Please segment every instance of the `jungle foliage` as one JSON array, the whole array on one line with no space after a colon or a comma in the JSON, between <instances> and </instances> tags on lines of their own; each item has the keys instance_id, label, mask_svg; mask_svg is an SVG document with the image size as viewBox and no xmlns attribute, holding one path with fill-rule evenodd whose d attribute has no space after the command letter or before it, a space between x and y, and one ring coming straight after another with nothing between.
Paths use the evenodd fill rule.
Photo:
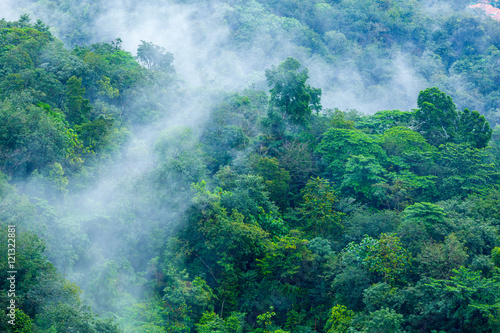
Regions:
<instances>
[{"instance_id":1,"label":"jungle foliage","mask_svg":"<svg viewBox=\"0 0 500 333\"><path fill-rule=\"evenodd\" d=\"M123 49L121 40L85 45L87 28L65 37L74 44L69 51L40 20L33 24L25 14L18 22L0 21L0 237L6 245L7 225L17 225L17 326L0 321L0 330L7 332L430 332L494 332L500 330L500 131L497 124L495 71L489 71L499 53L498 26L472 13L456 13L425 27L430 18L419 12L420 1L273 1L249 2L271 18L289 26L294 42L334 62L337 57L354 57L373 85L384 81L384 71L358 61L371 49L398 46L428 60L421 75L447 74L446 78L460 79L482 98L479 111L458 107L444 87L422 87L413 110L382 110L366 116L354 110L327 109L321 105L321 90L308 84L309 71L291 56L265 71L269 91L246 89L239 92L218 92L215 103L207 103L205 122L191 126L168 126L148 148L136 140L141 130L159 128L195 95L205 96L205 91L190 92L177 77L173 66L174 56L151 42L142 41L135 58ZM226 19L240 48L246 44L244 4L229 0L234 10ZM2 251L0 275L1 307L7 308L6 251ZM100 194L102 180L117 177L121 177L115 188ZM329 20L334 13L343 20ZM460 96L460 106L468 99Z\"/></svg>"}]
</instances>

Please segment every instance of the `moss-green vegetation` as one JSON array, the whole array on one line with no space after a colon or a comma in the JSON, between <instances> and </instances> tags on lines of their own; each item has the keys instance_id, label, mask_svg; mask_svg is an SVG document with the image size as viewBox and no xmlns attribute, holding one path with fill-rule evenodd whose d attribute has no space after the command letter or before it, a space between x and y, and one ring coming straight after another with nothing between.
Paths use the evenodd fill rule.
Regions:
<instances>
[{"instance_id":1,"label":"moss-green vegetation","mask_svg":"<svg viewBox=\"0 0 500 333\"><path fill-rule=\"evenodd\" d=\"M369 85L384 84L386 71L370 64L369 49L379 55L395 45L419 58L433 59L420 67L423 76L443 75L441 87L424 87L414 98L417 110L383 110L367 116L353 110L325 109L321 104L321 90L308 84L309 71L291 57L265 71L269 91L212 92L202 89L192 91L175 76L172 55L159 46L142 41L136 58L122 49L121 40L66 49L41 21L33 25L25 15L18 22L0 22L0 243L7 244L7 225L17 225L17 326L0 321L0 331L11 332L497 332L500 326L500 209L500 138L494 104L498 89L493 72L487 70L498 56L498 27L468 12L434 20L420 12L420 1L265 1L244 3L229 1L233 9L226 19L238 47L245 48L254 28L277 22L287 27L293 42L334 63L351 56ZM446 90L451 79L460 80L480 97L482 113L459 108ZM167 121L182 113L181 107L204 98L211 101L200 107L207 117L191 126L174 126ZM6 251L0 251L0 305L6 309L8 288ZM252 8L267 14L254 22L247 12ZM146 141L143 130L161 134Z\"/></svg>"}]
</instances>

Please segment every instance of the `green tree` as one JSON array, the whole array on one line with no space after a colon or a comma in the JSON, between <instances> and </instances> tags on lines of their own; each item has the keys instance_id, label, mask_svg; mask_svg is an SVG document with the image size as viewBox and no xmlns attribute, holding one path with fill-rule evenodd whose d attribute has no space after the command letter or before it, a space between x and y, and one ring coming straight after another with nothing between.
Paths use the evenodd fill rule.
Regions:
<instances>
[{"instance_id":1,"label":"green tree","mask_svg":"<svg viewBox=\"0 0 500 333\"><path fill-rule=\"evenodd\" d=\"M435 163L441 167L436 170L440 181L441 198L449 198L455 196L462 197L468 194L475 193L486 195L493 190L493 185L499 176L494 164L490 163L488 159L488 152L484 149L477 149L468 144L462 144L448 143L439 147L439 153Z\"/></svg>"},{"instance_id":2,"label":"green tree","mask_svg":"<svg viewBox=\"0 0 500 333\"><path fill-rule=\"evenodd\" d=\"M147 68L152 69L158 70L169 71L173 70L171 65L174 59L172 53L166 52L164 48L154 44L150 42L146 42L141 39L141 43L138 47L137 52L137 59L144 64Z\"/></svg>"},{"instance_id":3,"label":"green tree","mask_svg":"<svg viewBox=\"0 0 500 333\"><path fill-rule=\"evenodd\" d=\"M431 200L437 196L436 183L437 176L418 176L412 172L407 170L403 170L399 172L391 172L387 175L388 181L372 185L380 189L379 195L387 208L400 211L404 209L415 201Z\"/></svg>"},{"instance_id":4,"label":"green tree","mask_svg":"<svg viewBox=\"0 0 500 333\"><path fill-rule=\"evenodd\" d=\"M213 302L214 294L212 290L202 278L198 277L191 280L185 270L179 271L171 266L164 270L165 276L165 287L163 291L163 298L165 318L165 327L168 332L187 332L194 328L194 322L201 317L204 312L213 310Z\"/></svg>"},{"instance_id":5,"label":"green tree","mask_svg":"<svg viewBox=\"0 0 500 333\"><path fill-rule=\"evenodd\" d=\"M313 254L307 247L308 241L300 237L300 233L296 230L291 230L288 235L279 238L269 244L264 259L256 259L263 275L282 283L290 284L296 276L302 273L313 258Z\"/></svg>"},{"instance_id":6,"label":"green tree","mask_svg":"<svg viewBox=\"0 0 500 333\"><path fill-rule=\"evenodd\" d=\"M337 128L354 129L355 129L355 125L354 121L346 119L346 112L341 111L338 109L333 110L329 109L325 110L324 111L329 119L329 127Z\"/></svg>"},{"instance_id":7,"label":"green tree","mask_svg":"<svg viewBox=\"0 0 500 333\"><path fill-rule=\"evenodd\" d=\"M54 117L43 108L32 104L32 96L25 93L14 95L0 105L0 168L9 175L15 174L24 176L36 169L41 170L50 164L63 162L70 147L70 140L65 123L60 119Z\"/></svg>"},{"instance_id":8,"label":"green tree","mask_svg":"<svg viewBox=\"0 0 500 333\"><path fill-rule=\"evenodd\" d=\"M224 319L214 312L205 312L196 327L198 333L242 333L243 331L244 318L245 314L233 312L230 316Z\"/></svg>"},{"instance_id":9,"label":"green tree","mask_svg":"<svg viewBox=\"0 0 500 333\"><path fill-rule=\"evenodd\" d=\"M380 147L378 138L358 130L335 128L331 128L323 134L323 138L316 148L316 152L321 156L327 167L327 171L332 173L334 179L341 181L346 169L346 166L351 156L358 155L362 155L366 158L373 156L377 164L383 163L387 158L384 150Z\"/></svg>"},{"instance_id":10,"label":"green tree","mask_svg":"<svg viewBox=\"0 0 500 333\"><path fill-rule=\"evenodd\" d=\"M495 247L492 251L491 255L493 262L495 265L495 266L500 268L500 247Z\"/></svg>"},{"instance_id":11,"label":"green tree","mask_svg":"<svg viewBox=\"0 0 500 333\"><path fill-rule=\"evenodd\" d=\"M433 151L433 147L428 144L422 135L405 127L399 126L394 126L385 131L384 132L381 138L381 144L388 154L389 155L395 155L400 156L405 153L416 152L414 151L422 152L426 152Z\"/></svg>"},{"instance_id":12,"label":"green tree","mask_svg":"<svg viewBox=\"0 0 500 333\"><path fill-rule=\"evenodd\" d=\"M428 302L424 311L432 310L434 316L439 315L444 315L446 319L442 324L441 329L448 330L453 328L458 329L463 332L491 332L500 306L500 284L498 277L490 278L483 278L480 271L473 271L461 266L458 270L453 270L454 274L449 280L432 280L428 285L434 295L434 301ZM436 306L438 302L440 306Z\"/></svg>"},{"instance_id":13,"label":"green tree","mask_svg":"<svg viewBox=\"0 0 500 333\"><path fill-rule=\"evenodd\" d=\"M364 319L362 332L371 333L402 333L404 332L401 328L403 321L403 315L396 313L396 311L392 309L386 308L382 308L382 309L372 312Z\"/></svg>"},{"instance_id":14,"label":"green tree","mask_svg":"<svg viewBox=\"0 0 500 333\"><path fill-rule=\"evenodd\" d=\"M110 78L103 75L102 79L97 82L99 85L100 89L101 90L97 93L102 96L105 96L111 99L119 96L119 90L111 85Z\"/></svg>"},{"instance_id":15,"label":"green tree","mask_svg":"<svg viewBox=\"0 0 500 333\"><path fill-rule=\"evenodd\" d=\"M188 252L187 257L201 265L201 272L207 276L207 281L212 288L218 300L216 306L216 311L229 312L237 310L240 295L245 292L244 285L244 272L251 270L257 270L256 263L256 258L262 258L269 242L268 235L253 219L247 219L235 209L230 215L222 205L220 199L225 193L219 187L214 194L204 189L203 185L199 185L196 208L199 213L192 212L188 224L181 234L183 247Z\"/></svg>"},{"instance_id":16,"label":"green tree","mask_svg":"<svg viewBox=\"0 0 500 333\"><path fill-rule=\"evenodd\" d=\"M336 304L332 309L326 325L324 329L327 333L347 333L350 326L352 320L355 314L353 310L348 310L345 306Z\"/></svg>"},{"instance_id":17,"label":"green tree","mask_svg":"<svg viewBox=\"0 0 500 333\"><path fill-rule=\"evenodd\" d=\"M406 224L421 224L426 232L430 236L435 240L442 241L449 230L449 226L447 222L446 216L442 208L434 204L425 202L421 202L407 207L403 212L403 222L400 227L401 230Z\"/></svg>"},{"instance_id":18,"label":"green tree","mask_svg":"<svg viewBox=\"0 0 500 333\"><path fill-rule=\"evenodd\" d=\"M344 253L353 255L355 259L370 271L383 277L385 282L393 285L399 282L404 282L405 275L408 271L410 263L412 259L410 254L403 246L400 239L395 235L382 233L378 240L365 236L362 241L358 244L354 242L349 243L343 250Z\"/></svg>"},{"instance_id":19,"label":"green tree","mask_svg":"<svg viewBox=\"0 0 500 333\"><path fill-rule=\"evenodd\" d=\"M344 228L342 218L343 214L336 210L335 206L338 201L338 198L334 190L331 186L328 180L317 177L318 178L311 178L301 192L303 200L297 211L300 217L300 225L303 230L313 237L321 235L328 238L336 238L342 233Z\"/></svg>"},{"instance_id":20,"label":"green tree","mask_svg":"<svg viewBox=\"0 0 500 333\"><path fill-rule=\"evenodd\" d=\"M67 118L70 124L74 125L77 124L81 124L87 122L89 118L91 107L88 99L82 98L85 93L85 89L82 85L82 79L75 76L71 76L66 83L67 109Z\"/></svg>"},{"instance_id":21,"label":"green tree","mask_svg":"<svg viewBox=\"0 0 500 333\"><path fill-rule=\"evenodd\" d=\"M415 113L416 130L432 145L436 146L453 140L456 135L456 128L458 117L456 107L451 98L437 88L433 87L420 92L418 97L417 104L419 108Z\"/></svg>"},{"instance_id":22,"label":"green tree","mask_svg":"<svg viewBox=\"0 0 500 333\"><path fill-rule=\"evenodd\" d=\"M464 109L464 111L459 113L458 125L457 138L457 142L462 143L466 143L470 144L473 148L483 148L487 146L489 141L492 136L492 130L489 125L484 116L480 115L478 111L471 111L468 109Z\"/></svg>"},{"instance_id":23,"label":"green tree","mask_svg":"<svg viewBox=\"0 0 500 333\"><path fill-rule=\"evenodd\" d=\"M347 196L353 196L360 199L365 202L369 202L376 205L381 195L380 187L374 185L386 182L382 176L386 170L382 167L374 156L352 155L347 162L345 172L341 186L343 192L347 194Z\"/></svg>"},{"instance_id":24,"label":"green tree","mask_svg":"<svg viewBox=\"0 0 500 333\"><path fill-rule=\"evenodd\" d=\"M216 176L221 182L220 202L227 210L237 210L247 218L257 218L261 213L270 214L277 217L278 207L270 200L268 191L263 177L255 175L237 175L233 169L226 167L219 171Z\"/></svg>"},{"instance_id":25,"label":"green tree","mask_svg":"<svg viewBox=\"0 0 500 333\"><path fill-rule=\"evenodd\" d=\"M397 282L404 281L404 274L408 271L411 258L410 253L406 250L398 237L394 235L389 235L384 233L380 235L378 242L369 246L369 253L364 260L370 271L375 272L383 276L385 282L393 285Z\"/></svg>"},{"instance_id":26,"label":"green tree","mask_svg":"<svg viewBox=\"0 0 500 333\"><path fill-rule=\"evenodd\" d=\"M296 202L301 198L299 191L304 187L309 180L316 167L311 146L309 144L296 141L289 141L284 144L279 151L278 158L281 166L286 170L287 170L290 176L289 188L290 204L292 206L296 206Z\"/></svg>"},{"instance_id":27,"label":"green tree","mask_svg":"<svg viewBox=\"0 0 500 333\"><path fill-rule=\"evenodd\" d=\"M370 237L364 237L359 244L361 251L357 251L357 247L358 243L354 242L349 243L345 250L341 254L336 261L334 261L327 266L330 268L331 273L327 272L327 277L329 274L332 280L331 287L334 301L340 304L344 304L349 308L359 312L365 308L363 301L363 292L374 283L377 282L374 275L369 272L362 260L367 256L367 247L377 240Z\"/></svg>"},{"instance_id":28,"label":"green tree","mask_svg":"<svg viewBox=\"0 0 500 333\"><path fill-rule=\"evenodd\" d=\"M269 193L270 200L274 201L279 208L283 211L288 207L288 198L289 184L291 179L288 171L280 167L279 161L275 158L262 157L258 159L254 164L253 168L259 175L263 177L266 188Z\"/></svg>"},{"instance_id":29,"label":"green tree","mask_svg":"<svg viewBox=\"0 0 500 333\"><path fill-rule=\"evenodd\" d=\"M269 329L273 324L273 320L272 318L277 315L276 314L273 310L274 310L274 306L271 306L269 311L266 312L257 316L257 321L260 325L265 327L264 328L263 333L270 333Z\"/></svg>"},{"instance_id":30,"label":"green tree","mask_svg":"<svg viewBox=\"0 0 500 333\"><path fill-rule=\"evenodd\" d=\"M384 111L379 111L372 115L365 116L358 120L356 126L357 128L369 133L374 134L382 134L393 127L410 127L413 121L414 116L414 112L408 112L397 110L386 110Z\"/></svg>"},{"instance_id":31,"label":"green tree","mask_svg":"<svg viewBox=\"0 0 500 333\"><path fill-rule=\"evenodd\" d=\"M149 297L127 309L127 319L124 324L125 331L139 331L155 333L165 333L167 332L163 326L165 325L165 310L164 308L165 304L160 297L157 296L153 297Z\"/></svg>"},{"instance_id":32,"label":"green tree","mask_svg":"<svg viewBox=\"0 0 500 333\"><path fill-rule=\"evenodd\" d=\"M15 325L8 325L7 328L6 332L11 333L31 333L34 331L32 319L27 315L20 309L15 309ZM10 320L9 316L8 318L7 316L8 320Z\"/></svg>"},{"instance_id":33,"label":"green tree","mask_svg":"<svg viewBox=\"0 0 500 333\"><path fill-rule=\"evenodd\" d=\"M301 65L298 61L293 58L288 58L277 67L274 66L270 69L266 70L266 76L269 86L272 87L270 91L271 95L270 101L270 105L279 109L282 116L285 120L289 118L292 123L299 124L304 124L311 113L311 109L319 111L321 108L320 103L321 89L313 88L306 84L308 77L308 71L306 68L299 72Z\"/></svg>"},{"instance_id":34,"label":"green tree","mask_svg":"<svg viewBox=\"0 0 500 333\"><path fill-rule=\"evenodd\" d=\"M75 125L74 128L78 135L78 139L81 140L83 145L89 149L96 153L98 152L103 153L107 148L109 149L111 145L111 139L117 139L112 137L113 130L113 125L115 121L113 118L101 115L94 119L94 120L83 123L79 125Z\"/></svg>"},{"instance_id":35,"label":"green tree","mask_svg":"<svg viewBox=\"0 0 500 333\"><path fill-rule=\"evenodd\" d=\"M464 264L469 256L468 255L464 246L453 233L452 235L447 236L444 243L428 243L417 257L416 262L418 263L421 276L427 276L438 279L448 279L451 275L453 270L458 268Z\"/></svg>"}]
</instances>

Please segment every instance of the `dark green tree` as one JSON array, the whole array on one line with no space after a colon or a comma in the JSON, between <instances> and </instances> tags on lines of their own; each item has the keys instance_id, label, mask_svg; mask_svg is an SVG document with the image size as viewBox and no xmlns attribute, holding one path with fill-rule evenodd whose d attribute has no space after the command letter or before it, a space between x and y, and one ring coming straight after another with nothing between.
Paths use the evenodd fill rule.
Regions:
<instances>
[{"instance_id":1,"label":"dark green tree","mask_svg":"<svg viewBox=\"0 0 500 333\"><path fill-rule=\"evenodd\" d=\"M473 271L461 266L458 270L453 270L454 276L446 280L437 280L431 279L431 283L428 286L433 294L433 299L426 302L423 312L427 312L435 318L443 315L445 319L441 322L439 328L447 331L453 329L457 329L462 332L493 332L493 325L498 324L496 319L498 315L500 295L500 283L497 276L490 279L482 277L480 271Z\"/></svg>"},{"instance_id":2,"label":"dark green tree","mask_svg":"<svg viewBox=\"0 0 500 333\"><path fill-rule=\"evenodd\" d=\"M303 200L297 211L301 217L300 224L303 230L313 237L320 236L327 238L336 238L342 233L344 228L342 220L343 214L335 209L338 198L334 190L327 179L318 178L311 178L301 192Z\"/></svg>"},{"instance_id":3,"label":"dark green tree","mask_svg":"<svg viewBox=\"0 0 500 333\"><path fill-rule=\"evenodd\" d=\"M484 116L480 115L478 111L470 111L467 107L464 111L459 113L458 125L457 138L457 142L462 143L466 143L470 144L473 148L483 148L487 146L489 141L492 136L492 130L489 125Z\"/></svg>"},{"instance_id":4,"label":"dark green tree","mask_svg":"<svg viewBox=\"0 0 500 333\"><path fill-rule=\"evenodd\" d=\"M312 110L320 111L321 107L320 103L321 89L313 88L305 83L309 77L307 67L299 72L301 65L296 59L289 57L277 67L274 66L270 69L266 70L266 76L270 90L271 96L270 101L270 105L279 109L283 119L290 119L291 123L300 124L305 123Z\"/></svg>"},{"instance_id":5,"label":"dark green tree","mask_svg":"<svg viewBox=\"0 0 500 333\"><path fill-rule=\"evenodd\" d=\"M70 147L70 138L65 124L57 113L50 114L50 108L46 109L32 104L34 98L25 92L12 96L0 105L0 167L6 174L24 176L36 169L41 170L46 166L55 162L63 162Z\"/></svg>"},{"instance_id":6,"label":"dark green tree","mask_svg":"<svg viewBox=\"0 0 500 333\"><path fill-rule=\"evenodd\" d=\"M269 193L270 200L274 201L279 208L283 211L287 208L288 202L287 197L289 188L290 176L287 170L283 169L276 158L272 158L264 157L257 160L253 168L259 175L263 177L266 187Z\"/></svg>"},{"instance_id":7,"label":"dark green tree","mask_svg":"<svg viewBox=\"0 0 500 333\"><path fill-rule=\"evenodd\" d=\"M436 164L440 166L437 175L443 190L441 194L441 198L449 198L453 196L461 197L471 193L479 193L486 194L491 192L499 176L494 164L489 163L486 149L477 149L468 144L462 144L448 143L441 146L439 150L439 156L436 160Z\"/></svg>"},{"instance_id":8,"label":"dark green tree","mask_svg":"<svg viewBox=\"0 0 500 333\"><path fill-rule=\"evenodd\" d=\"M82 79L75 76L68 78L66 91L67 99L67 118L70 124L81 124L89 120L89 116L91 108L90 104L88 99L82 98L85 93L85 89L82 85Z\"/></svg>"},{"instance_id":9,"label":"dark green tree","mask_svg":"<svg viewBox=\"0 0 500 333\"><path fill-rule=\"evenodd\" d=\"M451 97L442 92L437 87L432 87L420 92L417 102L418 108L415 113L416 130L425 137L430 144L436 146L450 141L454 139L456 135L456 128L458 115L455 104L453 102Z\"/></svg>"},{"instance_id":10,"label":"dark green tree","mask_svg":"<svg viewBox=\"0 0 500 333\"><path fill-rule=\"evenodd\" d=\"M457 269L464 264L468 257L466 250L467 250L464 246L457 238L454 233L447 237L443 243L427 243L417 258L419 269L421 275L439 279L449 279L453 269Z\"/></svg>"}]
</instances>

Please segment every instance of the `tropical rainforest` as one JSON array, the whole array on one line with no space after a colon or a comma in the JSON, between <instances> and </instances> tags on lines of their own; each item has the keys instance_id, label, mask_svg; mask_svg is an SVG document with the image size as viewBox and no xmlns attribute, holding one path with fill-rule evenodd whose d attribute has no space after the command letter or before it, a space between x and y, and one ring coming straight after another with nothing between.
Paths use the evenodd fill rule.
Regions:
<instances>
[{"instance_id":1,"label":"tropical rainforest","mask_svg":"<svg viewBox=\"0 0 500 333\"><path fill-rule=\"evenodd\" d=\"M2 4L0 29L0 303L3 310L0 331L21 333L176 332L286 332L290 333L335 332L406 333L500 332L500 24L479 10L467 9L469 1L393 0L178 0L152 1L24 0ZM15 295L8 296L13 287L6 244L15 236ZM7 315L13 299L16 305L14 324Z\"/></svg>"}]
</instances>

